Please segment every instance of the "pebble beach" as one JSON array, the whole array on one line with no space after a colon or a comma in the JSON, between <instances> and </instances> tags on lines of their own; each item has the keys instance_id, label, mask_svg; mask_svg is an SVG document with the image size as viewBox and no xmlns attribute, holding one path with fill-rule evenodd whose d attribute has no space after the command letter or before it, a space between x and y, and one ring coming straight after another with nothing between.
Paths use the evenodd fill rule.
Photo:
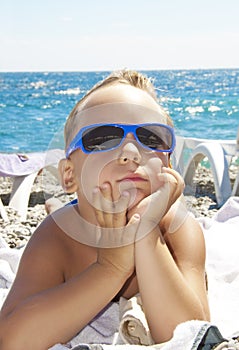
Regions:
<instances>
[{"instance_id":1,"label":"pebble beach","mask_svg":"<svg viewBox=\"0 0 239 350\"><path fill-rule=\"evenodd\" d=\"M65 203L73 199L73 198L64 193L58 181L53 175L46 171L45 171L38 175L33 185L28 207L27 217L25 221L21 222L19 217L14 209L8 206L10 196L12 187L12 182L11 178L0 177L0 188L1 198L6 210L9 219L8 223L0 217L0 234L6 241L11 248L19 248L25 245L37 227L48 214L47 213L45 207L45 201L48 199L53 197L58 199ZM217 211L219 209L216 202L214 186L212 175L210 170L200 165L195 174L193 188L189 194L186 187L185 192L185 198L188 209L191 212L197 217L212 217ZM233 186L233 184L239 167L234 165L230 167L230 178Z\"/></svg>"}]
</instances>

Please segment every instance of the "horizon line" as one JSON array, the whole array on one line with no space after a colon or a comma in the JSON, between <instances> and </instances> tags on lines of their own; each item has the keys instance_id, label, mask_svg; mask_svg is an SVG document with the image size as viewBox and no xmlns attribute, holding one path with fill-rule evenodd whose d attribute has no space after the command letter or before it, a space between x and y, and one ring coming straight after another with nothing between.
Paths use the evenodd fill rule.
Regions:
<instances>
[{"instance_id":1,"label":"horizon line","mask_svg":"<svg viewBox=\"0 0 239 350\"><path fill-rule=\"evenodd\" d=\"M99 72L107 72L118 71L124 69L128 70L145 71L166 71L195 70L228 70L239 69L239 65L234 67L206 67L182 68L184 67L178 68L129 68L123 67L125 68L103 69L79 69L74 70L66 69L56 69L54 70L48 69L30 70L32 69L26 70L1 70L0 68L0 73L81 73L86 72L84 73Z\"/></svg>"}]
</instances>

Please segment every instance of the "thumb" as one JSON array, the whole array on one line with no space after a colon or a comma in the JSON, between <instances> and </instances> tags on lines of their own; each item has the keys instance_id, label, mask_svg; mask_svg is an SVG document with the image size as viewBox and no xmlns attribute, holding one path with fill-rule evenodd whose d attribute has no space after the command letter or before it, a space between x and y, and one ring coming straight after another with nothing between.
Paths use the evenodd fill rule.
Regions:
<instances>
[{"instance_id":1,"label":"thumb","mask_svg":"<svg viewBox=\"0 0 239 350\"><path fill-rule=\"evenodd\" d=\"M140 219L140 215L137 213L135 213L130 219L127 225L127 226L130 225L136 225L138 226Z\"/></svg>"},{"instance_id":2,"label":"thumb","mask_svg":"<svg viewBox=\"0 0 239 350\"><path fill-rule=\"evenodd\" d=\"M131 244L135 242L137 236L137 232L140 225L140 220L141 218L139 214L137 213L135 213L130 219L126 226L125 231L123 237L124 245L127 244Z\"/></svg>"}]
</instances>

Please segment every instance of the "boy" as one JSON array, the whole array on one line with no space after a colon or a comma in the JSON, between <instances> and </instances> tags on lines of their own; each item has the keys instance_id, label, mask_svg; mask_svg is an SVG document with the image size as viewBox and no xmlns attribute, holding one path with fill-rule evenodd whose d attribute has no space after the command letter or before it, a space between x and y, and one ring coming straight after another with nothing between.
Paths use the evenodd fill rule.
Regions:
<instances>
[{"instance_id":1,"label":"boy","mask_svg":"<svg viewBox=\"0 0 239 350\"><path fill-rule=\"evenodd\" d=\"M0 339L1 349L46 349L56 343L65 343L86 325L112 300L123 296L128 299L139 292L153 339L156 344L170 339L176 326L182 322L193 319L209 320L209 314L204 275L205 251L203 235L199 226L192 216L187 215L182 202L183 180L170 166L170 155L175 145L175 138L170 118L158 104L153 86L149 79L136 72L123 71L112 74L94 88L75 106L66 123L65 130L66 156L59 165L63 188L68 193L77 192L78 203L73 206L65 206L47 217L31 238L24 252L15 281L1 312L0 325Z\"/></svg>"}]
</instances>

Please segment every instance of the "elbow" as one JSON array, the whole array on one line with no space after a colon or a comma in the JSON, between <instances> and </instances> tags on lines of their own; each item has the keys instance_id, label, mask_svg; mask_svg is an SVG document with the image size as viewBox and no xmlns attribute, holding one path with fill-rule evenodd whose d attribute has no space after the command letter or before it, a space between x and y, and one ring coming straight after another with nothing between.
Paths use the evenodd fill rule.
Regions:
<instances>
[{"instance_id":1,"label":"elbow","mask_svg":"<svg viewBox=\"0 0 239 350\"><path fill-rule=\"evenodd\" d=\"M3 350L26 350L30 349L39 350L43 350L43 348L35 347L35 344L31 342L28 341L30 340L23 336L22 334L20 337L15 334L14 335L14 330L11 330L11 331L5 334L1 334L0 337L0 349Z\"/></svg>"},{"instance_id":2,"label":"elbow","mask_svg":"<svg viewBox=\"0 0 239 350\"><path fill-rule=\"evenodd\" d=\"M12 350L16 349L20 350L23 349L20 345L16 344L16 339L14 334L12 331L8 332L9 331L5 330L4 324L5 323L1 322L0 327L0 349L3 350Z\"/></svg>"},{"instance_id":3,"label":"elbow","mask_svg":"<svg viewBox=\"0 0 239 350\"><path fill-rule=\"evenodd\" d=\"M25 317L23 316L14 320L10 318L2 319L0 321L0 350L44 350L48 349L58 342L57 340L55 341L54 337L50 336L37 324L32 327L32 323Z\"/></svg>"},{"instance_id":4,"label":"elbow","mask_svg":"<svg viewBox=\"0 0 239 350\"><path fill-rule=\"evenodd\" d=\"M7 327L6 327L4 322L1 322L0 325L0 349L3 350L16 350L14 349L20 350L29 349L23 343L23 339L19 339L19 338L15 332L15 329Z\"/></svg>"},{"instance_id":5,"label":"elbow","mask_svg":"<svg viewBox=\"0 0 239 350\"><path fill-rule=\"evenodd\" d=\"M16 350L14 349L22 350L24 349L23 344L21 346L21 339L17 339L20 338L17 336L18 332L18 326L19 322L13 321L11 318L11 312L5 312L4 313L3 308L0 313L0 350Z\"/></svg>"},{"instance_id":6,"label":"elbow","mask_svg":"<svg viewBox=\"0 0 239 350\"><path fill-rule=\"evenodd\" d=\"M2 350L6 350L11 349L10 344L8 345L9 342L7 334L7 328L5 319L2 318L4 317L1 317L0 322L0 349Z\"/></svg>"},{"instance_id":7,"label":"elbow","mask_svg":"<svg viewBox=\"0 0 239 350\"><path fill-rule=\"evenodd\" d=\"M36 343L36 348L35 346L35 342L32 342L32 338L30 334L26 334L22 328L20 323L24 323L24 320L19 320L19 322L14 322L9 319L6 316L6 318L0 320L0 350L26 350L31 349L38 350L43 349L43 347L39 348Z\"/></svg>"},{"instance_id":8,"label":"elbow","mask_svg":"<svg viewBox=\"0 0 239 350\"><path fill-rule=\"evenodd\" d=\"M13 349L23 350L23 347L20 346L20 344L16 344L16 343L13 338L14 338L13 334L12 337L9 339L6 335L2 336L1 334L0 341L0 349L3 350L15 350Z\"/></svg>"}]
</instances>

